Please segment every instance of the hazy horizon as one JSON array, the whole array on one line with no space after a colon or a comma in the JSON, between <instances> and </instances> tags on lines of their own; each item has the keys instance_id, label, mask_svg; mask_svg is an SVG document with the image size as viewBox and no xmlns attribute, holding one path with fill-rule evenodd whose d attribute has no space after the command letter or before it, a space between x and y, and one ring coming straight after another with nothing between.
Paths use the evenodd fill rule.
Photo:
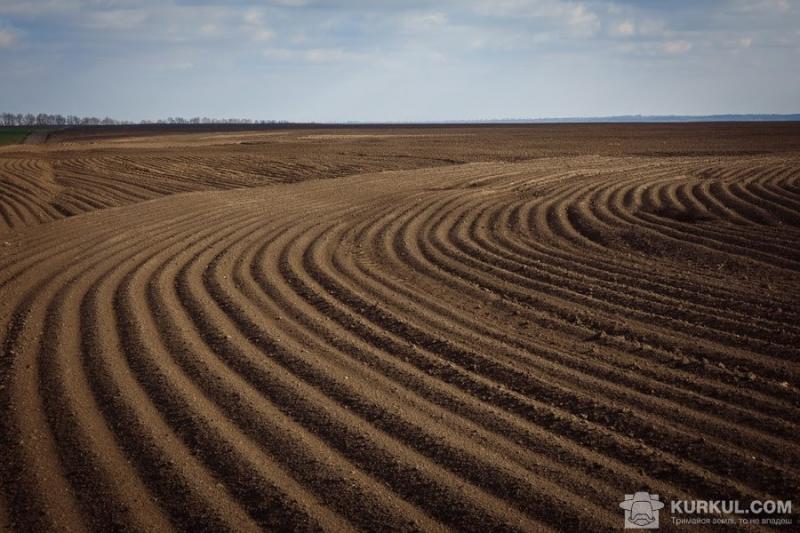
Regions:
<instances>
[{"instance_id":1,"label":"hazy horizon","mask_svg":"<svg viewBox=\"0 0 800 533\"><path fill-rule=\"evenodd\" d=\"M37 3L9 0L0 3L0 111L62 113L136 121L177 116L237 117L305 122L422 122L670 115L793 114L800 111L800 27L800 7L786 0L737 0L729 2L670 2L518 0L423 1L398 2L273 0L266 2L233 2L162 0L44 0Z\"/></svg>"}]
</instances>

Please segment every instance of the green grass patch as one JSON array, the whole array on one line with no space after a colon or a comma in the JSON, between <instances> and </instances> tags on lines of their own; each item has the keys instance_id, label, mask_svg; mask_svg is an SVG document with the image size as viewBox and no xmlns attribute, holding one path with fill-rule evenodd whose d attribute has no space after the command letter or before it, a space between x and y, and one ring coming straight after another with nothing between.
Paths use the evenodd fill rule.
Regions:
<instances>
[{"instance_id":1,"label":"green grass patch","mask_svg":"<svg viewBox=\"0 0 800 533\"><path fill-rule=\"evenodd\" d=\"M0 130L0 146L10 144L17 144L23 142L26 137L35 130L34 128L16 127L2 127Z\"/></svg>"}]
</instances>

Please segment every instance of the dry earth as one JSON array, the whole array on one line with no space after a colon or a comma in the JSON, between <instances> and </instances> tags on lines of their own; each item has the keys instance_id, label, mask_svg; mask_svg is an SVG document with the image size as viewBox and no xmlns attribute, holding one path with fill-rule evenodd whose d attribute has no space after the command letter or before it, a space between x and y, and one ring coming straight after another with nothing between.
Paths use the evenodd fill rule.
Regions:
<instances>
[{"instance_id":1,"label":"dry earth","mask_svg":"<svg viewBox=\"0 0 800 533\"><path fill-rule=\"evenodd\" d=\"M663 498L792 499L800 506L800 124L709 124L312 129L190 133L127 129L61 132L45 144L5 147L0 157L0 530L465 530L621 530L623 494L646 488Z\"/></svg>"}]
</instances>

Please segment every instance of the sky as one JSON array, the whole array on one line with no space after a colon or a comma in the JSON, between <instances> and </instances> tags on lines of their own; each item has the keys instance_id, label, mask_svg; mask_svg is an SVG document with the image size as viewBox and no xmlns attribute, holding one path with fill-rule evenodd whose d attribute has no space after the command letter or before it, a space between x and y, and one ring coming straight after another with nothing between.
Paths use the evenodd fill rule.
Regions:
<instances>
[{"instance_id":1,"label":"sky","mask_svg":"<svg viewBox=\"0 0 800 533\"><path fill-rule=\"evenodd\" d=\"M800 0L615 0L440 0L306 0L222 1L204 0L0 0L0 111L108 116L123 120L202 116L303 121L423 121L667 114L800 113Z\"/></svg>"}]
</instances>

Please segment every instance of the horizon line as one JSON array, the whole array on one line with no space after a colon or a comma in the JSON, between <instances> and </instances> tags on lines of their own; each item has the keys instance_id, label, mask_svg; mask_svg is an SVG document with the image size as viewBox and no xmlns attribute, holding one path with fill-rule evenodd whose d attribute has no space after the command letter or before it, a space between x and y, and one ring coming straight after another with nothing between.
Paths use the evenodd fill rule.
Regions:
<instances>
[{"instance_id":1,"label":"horizon line","mask_svg":"<svg viewBox=\"0 0 800 533\"><path fill-rule=\"evenodd\" d=\"M8 124L0 119L0 127L39 127L58 126L62 127L105 126L136 126L159 125L189 126L196 125L248 125L252 126L269 125L397 125L498 124L575 123L660 123L697 122L787 122L800 121L800 113L727 113L698 115L686 114L660 114L654 115L632 114L596 116L542 117L463 119L429 120L345 120L323 121L295 121L283 119L215 118L194 116L190 118L175 116L157 119L120 120L107 117L83 116L41 113L0 113L0 117L45 117L36 123L21 124ZM70 123L56 122L56 118L64 119L65 117L77 119L81 122Z\"/></svg>"}]
</instances>

